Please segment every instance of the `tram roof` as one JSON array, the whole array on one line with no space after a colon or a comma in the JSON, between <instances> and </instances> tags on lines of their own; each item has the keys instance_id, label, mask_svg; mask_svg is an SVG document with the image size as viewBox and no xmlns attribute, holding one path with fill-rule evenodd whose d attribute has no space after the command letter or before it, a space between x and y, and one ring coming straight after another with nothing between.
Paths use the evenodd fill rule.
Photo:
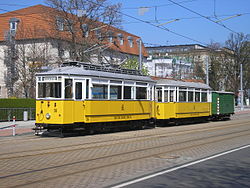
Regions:
<instances>
[{"instance_id":1,"label":"tram roof","mask_svg":"<svg viewBox=\"0 0 250 188\"><path fill-rule=\"evenodd\" d=\"M213 93L226 94L230 94L234 95L234 92L222 91L212 91Z\"/></svg>"},{"instance_id":2,"label":"tram roof","mask_svg":"<svg viewBox=\"0 0 250 188\"><path fill-rule=\"evenodd\" d=\"M208 85L203 83L197 82L190 82L180 81L174 80L164 79L160 79L159 81L158 79L156 85L161 86L172 86L185 87L192 88L207 89L211 89Z\"/></svg>"},{"instance_id":3,"label":"tram roof","mask_svg":"<svg viewBox=\"0 0 250 188\"><path fill-rule=\"evenodd\" d=\"M50 70L46 72L37 73L36 76L40 76L59 75L81 76L88 76L98 78L110 78L117 79L132 80L136 81L153 82L155 83L155 81L150 78L151 77L140 75L124 74L118 73L101 71L93 70L87 70L83 68L85 67L66 66L65 67L61 67Z\"/></svg>"}]
</instances>

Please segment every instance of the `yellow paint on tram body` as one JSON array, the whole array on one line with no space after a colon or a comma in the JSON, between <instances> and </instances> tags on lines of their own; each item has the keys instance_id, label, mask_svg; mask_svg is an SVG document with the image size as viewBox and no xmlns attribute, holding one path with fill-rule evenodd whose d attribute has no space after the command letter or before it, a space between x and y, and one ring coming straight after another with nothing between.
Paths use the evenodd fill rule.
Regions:
<instances>
[{"instance_id":1,"label":"yellow paint on tram body","mask_svg":"<svg viewBox=\"0 0 250 188\"><path fill-rule=\"evenodd\" d=\"M151 101L138 101L140 100L132 101L107 101L109 100L103 101L90 100L82 101L59 101L49 100L39 101L39 99L36 103L36 123L53 124L70 124L78 122L90 123L101 122L124 121L132 120L149 119L153 117L154 107L153 108L154 103ZM49 119L46 118L46 114L51 114Z\"/></svg>"},{"instance_id":2,"label":"yellow paint on tram body","mask_svg":"<svg viewBox=\"0 0 250 188\"><path fill-rule=\"evenodd\" d=\"M162 119L181 118L200 117L207 116L211 115L211 104L210 102L196 103L179 103L171 102L169 103L156 103L156 118L158 119Z\"/></svg>"}]
</instances>

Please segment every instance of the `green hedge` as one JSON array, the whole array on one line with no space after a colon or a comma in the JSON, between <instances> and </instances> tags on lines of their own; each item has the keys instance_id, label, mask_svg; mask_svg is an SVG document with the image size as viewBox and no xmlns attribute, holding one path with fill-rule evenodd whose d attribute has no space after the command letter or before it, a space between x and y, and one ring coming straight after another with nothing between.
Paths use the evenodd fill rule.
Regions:
<instances>
[{"instance_id":1,"label":"green hedge","mask_svg":"<svg viewBox=\"0 0 250 188\"><path fill-rule=\"evenodd\" d=\"M0 108L35 108L35 99L27 99L23 98L19 98L17 99L0 99Z\"/></svg>"}]
</instances>

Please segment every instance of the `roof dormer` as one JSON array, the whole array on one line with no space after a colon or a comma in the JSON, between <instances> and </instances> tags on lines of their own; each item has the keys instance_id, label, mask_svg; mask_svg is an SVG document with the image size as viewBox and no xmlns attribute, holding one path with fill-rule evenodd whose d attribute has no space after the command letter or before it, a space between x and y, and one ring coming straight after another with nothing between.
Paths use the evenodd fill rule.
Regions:
<instances>
[{"instance_id":1,"label":"roof dormer","mask_svg":"<svg viewBox=\"0 0 250 188\"><path fill-rule=\"evenodd\" d=\"M10 18L9 22L10 26L10 31L12 32L16 32L18 24L20 21L19 19L15 18Z\"/></svg>"}]
</instances>

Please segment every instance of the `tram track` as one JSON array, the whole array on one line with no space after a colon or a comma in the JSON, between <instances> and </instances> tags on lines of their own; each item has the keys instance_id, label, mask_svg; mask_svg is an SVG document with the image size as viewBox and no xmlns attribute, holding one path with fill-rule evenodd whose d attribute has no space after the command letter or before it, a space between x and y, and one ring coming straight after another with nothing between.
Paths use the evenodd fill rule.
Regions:
<instances>
[{"instance_id":1,"label":"tram track","mask_svg":"<svg viewBox=\"0 0 250 188\"><path fill-rule=\"evenodd\" d=\"M18 138L18 140L8 139L6 141L6 139L2 141L3 140L0 140L0 144L8 143L9 144L13 142L18 142L22 141L23 142L38 141L38 142L42 140L49 140L52 138L50 137L38 137L34 138L35 137L31 138ZM227 127L228 126L236 124L238 120L230 120L231 123L227 125L221 125ZM80 144L73 144L75 145L59 146L60 147L46 148L47 149L51 149L63 147L70 147L75 146ZM103 142L102 140L101 142L97 141L98 142L83 143L86 144L99 143L103 143ZM162 129L169 127L175 127L173 126L164 126L160 127L156 127L159 128L164 128ZM154 134L149 134L148 135L138 136L140 137L151 136ZM222 121L217 121L213 123L217 123L219 124L224 122ZM189 129L189 131L192 131L198 129L196 128L194 129ZM105 140L104 142L106 142L112 141L114 140ZM188 124L186 125L185 124L180 126L186 126L190 125L192 124ZM181 132L183 131L176 131L172 133ZM123 138L126 139L132 139L130 138ZM122 139L116 139L118 141ZM87 136L91 136L89 135L84 135ZM204 125L203 123L200 124ZM52 137L55 138L57 137ZM246 122L248 122L247 120ZM195 125L194 123L193 125ZM117 133L119 133L118 131ZM31 137L30 135L29 137ZM22 152L21 150L20 152ZM0 155L1 157L1 153ZM217 125L216 126L217 128Z\"/></svg>"},{"instance_id":2,"label":"tram track","mask_svg":"<svg viewBox=\"0 0 250 188\"><path fill-rule=\"evenodd\" d=\"M162 145L155 147L149 147L141 149L111 155L84 160L71 163L63 164L65 165L52 166L44 168L23 172L1 176L0 179L12 178L15 177L34 173L43 172L43 173L52 169L56 169L59 174L51 176L51 177L39 180L32 181L27 183L20 184L12 187L26 186L41 182L64 177L81 173L85 173L102 168L105 168L126 163L127 163L152 157L156 157L160 155L171 153L175 153L179 151L187 150L193 148L207 145L225 141L232 139L250 135L249 130L243 130L235 132L218 135L216 135L200 138L188 140L176 143ZM60 172L63 172L62 168L66 168L69 167L74 168L74 165L79 165L79 164L83 165L83 163L90 163L97 164L89 168L78 170L72 171L74 172L60 174ZM101 162L98 163L98 161L104 161L102 160L111 161L111 163L104 164ZM114 158L118 158L119 160L114 161ZM176 146L172 149L171 146ZM129 157L130 154L133 157ZM111 158L113 160L107 160Z\"/></svg>"},{"instance_id":3,"label":"tram track","mask_svg":"<svg viewBox=\"0 0 250 188\"><path fill-rule=\"evenodd\" d=\"M4 153L0 154L0 160L5 160L19 158L37 156L47 155L54 154L70 152L81 150L93 149L111 146L122 144L126 144L136 142L142 142L147 140L156 139L163 137L181 136L187 134L192 134L201 132L205 131L209 131L222 130L226 129L230 127L233 127L246 126L250 124L246 121L245 123L241 123L240 125L231 124L226 126L225 125L200 129L194 129L182 131L177 131L169 133L169 132L157 134L144 135L135 137L129 137L118 139L112 139L104 141L99 141L87 143L80 144L76 144L64 146L54 147L43 149L38 151L37 149L35 150L18 151L19 156L18 154L17 156L15 152ZM20 155L20 153L28 153L31 152L37 152L34 154L28 154ZM51 151L49 150L54 150L57 149L63 149L65 150L57 151ZM111 142L116 142L111 144L105 144ZM102 144L100 145L94 145L92 144ZM15 154L14 157L10 155ZM73 147L78 147L76 148L71 148ZM93 145L94 146L89 146L89 145ZM66 149L69 148L71 149Z\"/></svg>"},{"instance_id":4,"label":"tram track","mask_svg":"<svg viewBox=\"0 0 250 188\"><path fill-rule=\"evenodd\" d=\"M230 127L239 127L239 125L232 124L226 126L224 126L226 125L213 127L212 128L194 129L182 131L177 131L169 133L169 132L165 133L155 134L145 135L134 137L125 138L102 141L91 142L91 143L76 144L64 146L54 147L43 149L38 151L37 149L35 150L18 151L19 156L18 154L16 157L16 152L4 153L0 154L0 160L12 159L19 158L37 156L38 156L61 153L71 152L79 150L88 149L93 149L105 147L112 146L120 144L126 144L136 142L142 142L147 140L156 139L163 137L182 136L180 135L199 133L199 132L208 131L222 130L226 129ZM28 154L20 155L20 153L28 153L31 152L37 152L34 154ZM241 126L245 126L250 124L246 122L241 124L240 125ZM57 151L51 151L49 150L54 150L57 149L63 149L65 150ZM116 142L111 144L105 144L111 142ZM94 145L92 144L102 144L100 145ZM93 145L94 146L89 146L89 145ZM72 148L73 147L78 147L76 148ZM14 156L10 155L14 154Z\"/></svg>"}]
</instances>

